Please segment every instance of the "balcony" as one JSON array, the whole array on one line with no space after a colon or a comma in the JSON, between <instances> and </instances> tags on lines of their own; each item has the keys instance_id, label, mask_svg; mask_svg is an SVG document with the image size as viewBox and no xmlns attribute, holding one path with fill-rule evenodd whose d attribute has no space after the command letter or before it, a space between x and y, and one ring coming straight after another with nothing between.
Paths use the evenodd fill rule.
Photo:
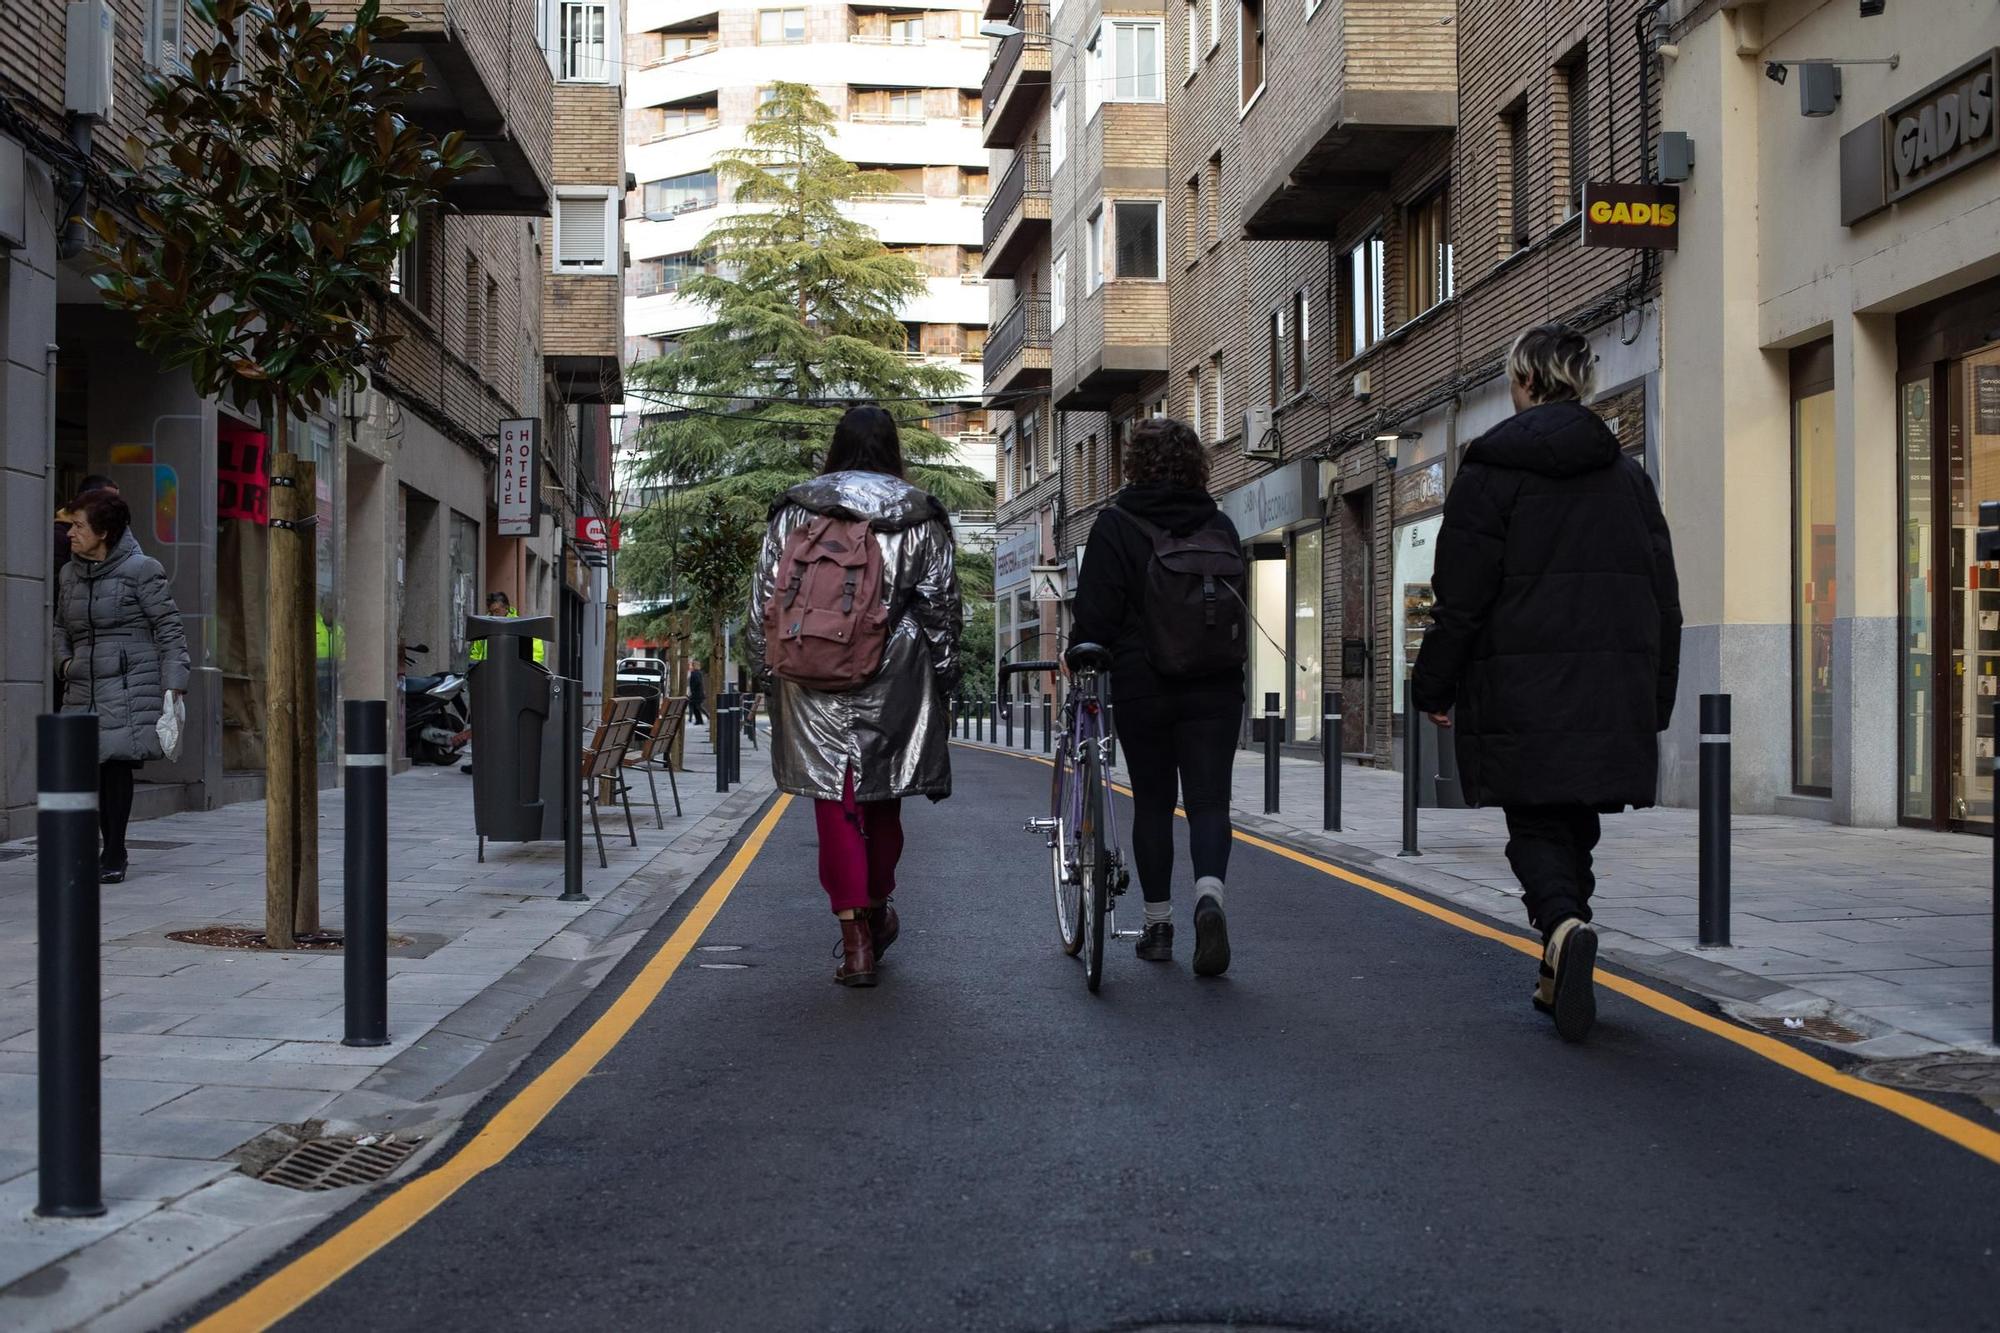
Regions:
<instances>
[{"instance_id":1,"label":"balcony","mask_svg":"<svg viewBox=\"0 0 2000 1333\"><path fill-rule=\"evenodd\" d=\"M380 12L407 25L406 31L374 48L374 54L400 62L421 61L426 87L405 106L411 121L436 134L462 130L468 145L480 155L483 165L445 191L444 203L456 212L485 215L545 215L549 213L554 81L546 58L537 44L531 22L509 21L509 8L469 4L462 0L382 0ZM354 22L362 0L327 0L324 8L329 26Z\"/></svg>"},{"instance_id":2,"label":"balcony","mask_svg":"<svg viewBox=\"0 0 2000 1333\"><path fill-rule=\"evenodd\" d=\"M1064 333L1074 340L1075 354L1062 381L1053 386L1054 405L1064 410L1101 411L1167 372L1170 360L1167 333L1169 324L1168 291L1165 282L1114 279L1072 311Z\"/></svg>"},{"instance_id":3,"label":"balcony","mask_svg":"<svg viewBox=\"0 0 2000 1333\"><path fill-rule=\"evenodd\" d=\"M1012 277L1039 240L1047 238L1050 227L1050 185L1046 150L1039 147L1015 153L1013 162L1000 179L987 204L983 215L984 277Z\"/></svg>"},{"instance_id":4,"label":"balcony","mask_svg":"<svg viewBox=\"0 0 2000 1333\"><path fill-rule=\"evenodd\" d=\"M1350 0L1330 0L1296 46L1272 51L1265 94L1245 118L1243 128L1245 175L1244 230L1254 238L1323 239L1372 196L1388 188L1395 171L1457 128L1455 0L1410 0L1396 7L1370 6L1357 15Z\"/></svg>"},{"instance_id":5,"label":"balcony","mask_svg":"<svg viewBox=\"0 0 2000 1333\"><path fill-rule=\"evenodd\" d=\"M1015 6L1009 21L1022 32L1000 41L982 85L983 143L986 148L1013 148L1022 129L1046 95L1050 79L1051 62L1047 4L1027 3Z\"/></svg>"},{"instance_id":6,"label":"balcony","mask_svg":"<svg viewBox=\"0 0 2000 1333\"><path fill-rule=\"evenodd\" d=\"M545 369L554 379L565 403L616 403L622 401L623 302L620 278L609 275L543 273L543 356Z\"/></svg>"},{"instance_id":7,"label":"balcony","mask_svg":"<svg viewBox=\"0 0 2000 1333\"><path fill-rule=\"evenodd\" d=\"M989 333L983 350L982 361L986 392L990 394L1047 384L1050 370L1050 331L1048 298L1040 295L1021 298Z\"/></svg>"}]
</instances>

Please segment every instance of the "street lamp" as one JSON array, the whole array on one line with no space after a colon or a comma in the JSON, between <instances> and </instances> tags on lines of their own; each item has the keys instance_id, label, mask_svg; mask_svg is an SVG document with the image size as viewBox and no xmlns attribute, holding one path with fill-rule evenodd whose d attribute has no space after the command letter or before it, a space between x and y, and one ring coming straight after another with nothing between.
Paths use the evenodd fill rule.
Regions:
<instances>
[{"instance_id":1,"label":"street lamp","mask_svg":"<svg viewBox=\"0 0 2000 1333\"><path fill-rule=\"evenodd\" d=\"M1030 33L1014 24L999 20L990 20L980 24L977 31L980 35L1002 40L1032 35L1047 41L1054 42L1074 48L1076 44L1069 40L1044 32Z\"/></svg>"}]
</instances>

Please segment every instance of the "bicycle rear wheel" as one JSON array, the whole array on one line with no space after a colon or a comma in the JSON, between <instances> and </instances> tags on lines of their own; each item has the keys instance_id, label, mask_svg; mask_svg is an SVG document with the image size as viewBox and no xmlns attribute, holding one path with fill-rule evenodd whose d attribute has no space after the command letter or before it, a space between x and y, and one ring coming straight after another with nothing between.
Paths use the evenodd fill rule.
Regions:
<instances>
[{"instance_id":1,"label":"bicycle rear wheel","mask_svg":"<svg viewBox=\"0 0 2000 1333\"><path fill-rule=\"evenodd\" d=\"M1098 993L1102 978L1106 917L1108 913L1110 861L1105 844L1103 816L1104 788L1095 747L1086 745L1086 754L1080 775L1083 785L1081 806L1083 813L1078 832L1080 875L1083 902L1086 984L1092 994Z\"/></svg>"},{"instance_id":2,"label":"bicycle rear wheel","mask_svg":"<svg viewBox=\"0 0 2000 1333\"><path fill-rule=\"evenodd\" d=\"M1078 776L1065 745L1057 747L1052 778L1050 815L1052 823L1050 838L1051 872L1060 944L1065 955L1075 957L1083 943L1083 881L1077 855L1077 832L1079 803L1076 799Z\"/></svg>"}]
</instances>

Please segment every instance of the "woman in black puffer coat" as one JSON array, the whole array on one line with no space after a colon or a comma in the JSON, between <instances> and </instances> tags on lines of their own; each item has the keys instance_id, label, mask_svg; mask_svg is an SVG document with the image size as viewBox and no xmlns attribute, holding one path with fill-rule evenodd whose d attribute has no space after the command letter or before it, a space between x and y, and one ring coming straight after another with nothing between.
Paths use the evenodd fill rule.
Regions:
<instances>
[{"instance_id":1,"label":"woman in black puffer coat","mask_svg":"<svg viewBox=\"0 0 2000 1333\"><path fill-rule=\"evenodd\" d=\"M1425 637L1413 677L1414 708L1455 729L1461 778L1471 802L1504 807L1510 835L1507 851L1531 918L1546 940L1536 1000L1568 1040L1580 1039L1594 1020L1594 933L1588 927L1599 814L1655 803L1659 734L1670 722L1677 685L1681 615L1669 532L1654 487L1639 463L1624 455L1605 423L1580 401L1591 391L1593 357L1583 336L1559 324L1522 334L1507 363L1517 414L1470 445L1449 496L1436 556L1434 625Z\"/></svg>"}]
</instances>

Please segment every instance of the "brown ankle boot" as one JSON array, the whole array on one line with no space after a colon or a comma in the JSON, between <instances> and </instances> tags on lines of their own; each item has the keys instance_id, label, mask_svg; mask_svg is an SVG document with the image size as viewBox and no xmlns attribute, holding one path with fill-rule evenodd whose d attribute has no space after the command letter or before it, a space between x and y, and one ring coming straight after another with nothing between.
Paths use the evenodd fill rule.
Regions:
<instances>
[{"instance_id":1,"label":"brown ankle boot","mask_svg":"<svg viewBox=\"0 0 2000 1333\"><path fill-rule=\"evenodd\" d=\"M899 937L899 918L890 901L886 899L878 903L872 903L863 916L870 928L875 956L878 960L884 956L889 946Z\"/></svg>"},{"instance_id":2,"label":"brown ankle boot","mask_svg":"<svg viewBox=\"0 0 2000 1333\"><path fill-rule=\"evenodd\" d=\"M835 974L835 980L840 984L852 987L872 987L876 985L876 953L869 922L863 914L853 918L840 920L842 961Z\"/></svg>"}]
</instances>

